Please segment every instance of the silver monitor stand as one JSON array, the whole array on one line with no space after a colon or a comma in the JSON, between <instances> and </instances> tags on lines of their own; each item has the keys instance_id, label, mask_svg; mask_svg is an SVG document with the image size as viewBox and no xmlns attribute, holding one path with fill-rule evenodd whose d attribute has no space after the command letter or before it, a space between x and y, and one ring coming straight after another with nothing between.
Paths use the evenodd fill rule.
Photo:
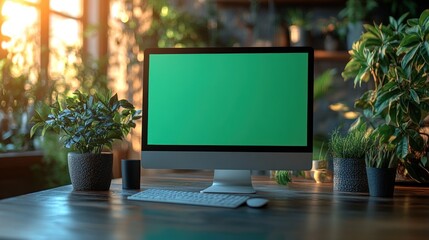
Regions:
<instances>
[{"instance_id":1,"label":"silver monitor stand","mask_svg":"<svg viewBox=\"0 0 429 240\"><path fill-rule=\"evenodd\" d=\"M256 192L252 185L251 178L251 170L214 170L213 185L201 191L201 192L206 193L238 193L245 194L256 193Z\"/></svg>"}]
</instances>

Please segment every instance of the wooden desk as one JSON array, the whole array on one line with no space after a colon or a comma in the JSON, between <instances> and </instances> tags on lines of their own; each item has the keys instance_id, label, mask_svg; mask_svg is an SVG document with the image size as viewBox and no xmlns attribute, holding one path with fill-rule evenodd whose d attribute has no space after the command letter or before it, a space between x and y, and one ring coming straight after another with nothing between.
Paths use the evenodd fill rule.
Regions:
<instances>
[{"instance_id":1,"label":"wooden desk","mask_svg":"<svg viewBox=\"0 0 429 240\"><path fill-rule=\"evenodd\" d=\"M414 239L429 239L429 188L397 187L395 197L391 199L377 199L362 195L357 195L332 193L332 185L303 182L296 182L287 187L279 186L266 177L254 177L254 184L259 194L270 199L269 206L261 209L254 209L243 206L236 209L231 209L129 201L125 197L137 191L122 191L120 179L114 180L109 192L73 192L71 186L66 186L7 199L0 200L0 239L133 239L244 239L340 239ZM142 189L150 187L171 188L186 190L199 190L209 185L210 175L185 174L168 174L157 176L143 176L142 181Z\"/></svg>"}]
</instances>

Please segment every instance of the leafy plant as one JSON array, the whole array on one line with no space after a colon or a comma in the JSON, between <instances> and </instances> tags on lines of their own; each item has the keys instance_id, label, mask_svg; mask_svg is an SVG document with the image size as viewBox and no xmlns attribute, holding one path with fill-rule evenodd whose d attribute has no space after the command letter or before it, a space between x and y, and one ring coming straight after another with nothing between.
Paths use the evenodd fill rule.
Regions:
<instances>
[{"instance_id":1,"label":"leafy plant","mask_svg":"<svg viewBox=\"0 0 429 240\"><path fill-rule=\"evenodd\" d=\"M302 27L305 29L309 29L311 28L310 19L310 14L305 14L303 10L299 9L292 9L286 12L286 22L290 25L295 25L301 27Z\"/></svg>"},{"instance_id":2,"label":"leafy plant","mask_svg":"<svg viewBox=\"0 0 429 240\"><path fill-rule=\"evenodd\" d=\"M363 110L363 115L357 120L356 125L368 122L375 132L380 135L381 141L395 146L395 155L404 161L420 160L426 149L426 144L420 132L421 124L429 111L429 81L427 81L429 72L429 9L426 9L418 18L410 19L405 23L406 15L401 16L397 21L391 17L388 25L364 25L366 31L354 45L350 53L351 59L346 66L342 75L346 79L354 78L355 87L372 79L375 87L367 91L355 102L355 106ZM418 165L423 168L422 164Z\"/></svg>"},{"instance_id":3,"label":"leafy plant","mask_svg":"<svg viewBox=\"0 0 429 240\"><path fill-rule=\"evenodd\" d=\"M281 185L288 185L292 180L292 173L291 175L290 171L284 170L277 170L279 171L275 171L275 175L274 177L277 183Z\"/></svg>"},{"instance_id":4,"label":"leafy plant","mask_svg":"<svg viewBox=\"0 0 429 240\"><path fill-rule=\"evenodd\" d=\"M110 93L98 93L89 95L76 91L73 96L69 97L62 101L57 100L56 102L49 106L42 104L40 108L36 110L32 120L35 124L30 131L32 137L38 129L42 129L42 136L49 128L59 134L61 140L66 148L82 153L101 153L104 147L111 149L113 141L117 139L123 139L136 125L134 121L141 118L141 110L135 110L133 105L125 99L119 100L117 94L113 95ZM45 114L48 110L51 114Z\"/></svg>"},{"instance_id":5,"label":"leafy plant","mask_svg":"<svg viewBox=\"0 0 429 240\"><path fill-rule=\"evenodd\" d=\"M377 8L377 2L374 0L347 0L346 5L344 9L340 11L339 16L345 18L351 23L355 23L364 20L368 13L372 11L376 6Z\"/></svg>"},{"instance_id":6,"label":"leafy plant","mask_svg":"<svg viewBox=\"0 0 429 240\"><path fill-rule=\"evenodd\" d=\"M331 17L327 19L320 19L318 22L318 27L323 35L326 35L324 36L330 35L340 40L344 40L346 39L347 31L347 23L345 20L341 20L335 17Z\"/></svg>"},{"instance_id":7,"label":"leafy plant","mask_svg":"<svg viewBox=\"0 0 429 240\"><path fill-rule=\"evenodd\" d=\"M334 158L347 158L364 159L366 152L371 148L372 144L372 140L368 135L363 127L362 128L352 129L346 134L344 135L341 134L338 129L334 130L331 136L329 143L329 148L331 153Z\"/></svg>"}]
</instances>

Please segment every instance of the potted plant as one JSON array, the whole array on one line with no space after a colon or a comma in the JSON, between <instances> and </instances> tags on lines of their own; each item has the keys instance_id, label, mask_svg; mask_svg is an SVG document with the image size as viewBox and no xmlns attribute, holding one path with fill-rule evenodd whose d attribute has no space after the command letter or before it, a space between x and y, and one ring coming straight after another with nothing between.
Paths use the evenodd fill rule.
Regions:
<instances>
[{"instance_id":1,"label":"potted plant","mask_svg":"<svg viewBox=\"0 0 429 240\"><path fill-rule=\"evenodd\" d=\"M40 108L36 110L32 120L35 124L31 130L31 137L35 134L37 130L41 129L42 137L49 128L58 134L65 148L71 150L68 156L69 173L74 190L108 190L111 183L113 154L101 152L106 148L111 149L113 141L117 139L123 139L135 125L135 120L141 118L141 110L135 110L133 105L125 99L119 100L117 94L106 93L86 94L76 91L73 95L62 100L58 100L50 106L42 104Z\"/></svg>"},{"instance_id":2,"label":"potted plant","mask_svg":"<svg viewBox=\"0 0 429 240\"><path fill-rule=\"evenodd\" d=\"M353 125L358 126L364 123L376 131L383 143L394 145L396 156L407 169L408 175L418 181L427 181L429 177L429 171L425 168L421 157L426 153L427 138L422 131L421 126L429 111L429 83L428 79L429 71L429 8L421 13L420 18L410 19L405 22L406 15L402 16L397 20L391 17L388 25L364 25L366 30L353 46L353 50L349 51L351 58L341 75L346 79L354 79L355 86L372 80L373 84L355 103L356 107L362 109L362 114Z\"/></svg>"},{"instance_id":3,"label":"potted plant","mask_svg":"<svg viewBox=\"0 0 429 240\"><path fill-rule=\"evenodd\" d=\"M350 49L352 48L352 44L357 40L358 40L363 30L363 22L369 12L373 10L377 6L377 2L374 0L347 0L346 5L344 9L340 11L339 16L346 19L347 23L347 48Z\"/></svg>"},{"instance_id":4,"label":"potted plant","mask_svg":"<svg viewBox=\"0 0 429 240\"><path fill-rule=\"evenodd\" d=\"M290 45L293 46L304 46L308 45L308 31L310 27L309 20L308 21L309 17L308 13L307 16L302 10L298 9L288 10L286 17L287 17L286 22L288 23L289 27Z\"/></svg>"},{"instance_id":5,"label":"potted plant","mask_svg":"<svg viewBox=\"0 0 429 240\"><path fill-rule=\"evenodd\" d=\"M278 171L273 171L273 176L272 176L278 184L283 185L288 185L291 181L292 183L292 175L291 171L285 170L276 170Z\"/></svg>"},{"instance_id":6,"label":"potted plant","mask_svg":"<svg viewBox=\"0 0 429 240\"><path fill-rule=\"evenodd\" d=\"M347 27L345 21L342 21L334 17L331 17L327 19L322 19L319 21L320 25L320 30L324 38L323 45L325 50L330 51L335 51L343 47L340 41L342 42L345 40L347 32Z\"/></svg>"},{"instance_id":7,"label":"potted plant","mask_svg":"<svg viewBox=\"0 0 429 240\"><path fill-rule=\"evenodd\" d=\"M396 171L398 162L394 146L389 144L379 143L381 144L376 144L371 148L367 152L365 156L367 175L368 179L369 191L370 196L381 197L392 197L394 192L395 179L396 175Z\"/></svg>"},{"instance_id":8,"label":"potted plant","mask_svg":"<svg viewBox=\"0 0 429 240\"><path fill-rule=\"evenodd\" d=\"M365 154L371 146L371 140L367 135L364 127L357 129L352 129L345 135L341 135L338 129L333 132L330 138L329 144L329 148L333 158L334 182L333 187L334 191L347 192L368 192L368 187L365 160Z\"/></svg>"}]
</instances>

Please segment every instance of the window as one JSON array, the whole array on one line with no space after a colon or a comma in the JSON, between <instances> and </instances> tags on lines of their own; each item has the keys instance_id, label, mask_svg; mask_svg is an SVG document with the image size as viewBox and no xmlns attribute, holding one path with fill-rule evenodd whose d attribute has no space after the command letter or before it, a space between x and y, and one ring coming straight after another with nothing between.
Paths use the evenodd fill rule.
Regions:
<instances>
[{"instance_id":1,"label":"window","mask_svg":"<svg viewBox=\"0 0 429 240\"><path fill-rule=\"evenodd\" d=\"M12 51L16 51L15 47L19 41L23 41L27 45L36 45L37 56L34 54L25 53L27 58L31 58L40 65L41 69L47 69L52 74L57 74L62 72L64 59L67 50L82 47L82 36L83 4L83 0L5 0L2 9L2 15L4 18L1 28L1 34L7 38L2 38L2 46L6 53Z\"/></svg>"},{"instance_id":2,"label":"window","mask_svg":"<svg viewBox=\"0 0 429 240\"><path fill-rule=\"evenodd\" d=\"M0 152L7 151L19 151L32 149L29 137L29 120L32 114L32 106L35 101L51 97L54 89L57 93L65 90L65 84L57 84L61 82L68 83L66 65L78 60L75 53L70 55L70 51L76 53L83 45L84 11L83 0L0 0L1 15L0 20L0 69Z\"/></svg>"}]
</instances>

